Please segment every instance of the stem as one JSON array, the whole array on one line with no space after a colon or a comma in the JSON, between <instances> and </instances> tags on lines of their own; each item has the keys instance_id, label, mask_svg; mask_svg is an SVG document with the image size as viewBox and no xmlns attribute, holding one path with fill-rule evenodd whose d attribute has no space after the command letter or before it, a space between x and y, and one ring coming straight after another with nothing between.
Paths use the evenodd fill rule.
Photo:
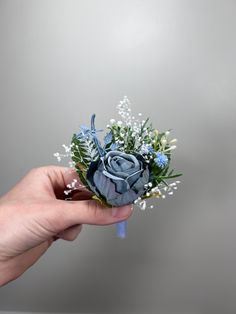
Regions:
<instances>
[{"instance_id":1,"label":"stem","mask_svg":"<svg viewBox=\"0 0 236 314\"><path fill-rule=\"evenodd\" d=\"M126 238L127 232L127 220L123 220L125 221L122 221L118 223L116 223L116 233L117 237L122 239Z\"/></svg>"}]
</instances>

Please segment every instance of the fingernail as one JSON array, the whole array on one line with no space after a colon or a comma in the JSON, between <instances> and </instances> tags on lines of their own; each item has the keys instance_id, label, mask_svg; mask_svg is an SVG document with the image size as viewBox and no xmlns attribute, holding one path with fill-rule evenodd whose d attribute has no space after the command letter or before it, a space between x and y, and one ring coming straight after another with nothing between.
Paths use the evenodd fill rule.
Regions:
<instances>
[{"instance_id":1,"label":"fingernail","mask_svg":"<svg viewBox=\"0 0 236 314\"><path fill-rule=\"evenodd\" d=\"M115 217L119 218L124 217L125 217L131 212L131 208L128 204L127 206L120 207L116 207L112 208L112 216Z\"/></svg>"}]
</instances>

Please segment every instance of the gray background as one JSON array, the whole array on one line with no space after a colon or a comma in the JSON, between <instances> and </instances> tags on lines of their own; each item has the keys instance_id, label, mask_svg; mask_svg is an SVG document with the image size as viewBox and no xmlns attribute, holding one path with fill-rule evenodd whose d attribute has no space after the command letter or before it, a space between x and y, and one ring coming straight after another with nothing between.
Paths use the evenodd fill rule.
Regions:
<instances>
[{"instance_id":1,"label":"gray background","mask_svg":"<svg viewBox=\"0 0 236 314\"><path fill-rule=\"evenodd\" d=\"M72 133L77 131L80 124L88 124L91 113L97 112L97 127L103 127L115 114L115 106L126 94L133 103L133 110L151 117L155 126L162 130L173 128L173 136L179 139L173 165L176 169L184 172L180 188L173 197L157 202L154 209L143 212L137 209L129 221L129 237L124 241L115 238L114 227L84 226L83 232L74 243L57 242L38 263L20 278L0 289L0 310L56 312L99 313L236 313L236 271L235 150L236 50L236 1L184 0L143 1L85 0L78 1L68 0L0 0L0 132L1 154L0 172L1 176L0 193L4 193L12 186L32 167L57 163L52 154L61 149L61 144L69 142Z\"/></svg>"}]
</instances>

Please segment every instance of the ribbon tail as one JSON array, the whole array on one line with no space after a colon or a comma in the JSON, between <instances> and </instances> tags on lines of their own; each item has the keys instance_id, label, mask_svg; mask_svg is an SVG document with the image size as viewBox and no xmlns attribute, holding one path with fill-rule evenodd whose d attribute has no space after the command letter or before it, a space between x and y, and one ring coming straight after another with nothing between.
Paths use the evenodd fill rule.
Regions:
<instances>
[{"instance_id":1,"label":"ribbon tail","mask_svg":"<svg viewBox=\"0 0 236 314\"><path fill-rule=\"evenodd\" d=\"M126 238L127 232L127 220L123 220L125 221L122 221L118 223L116 223L116 233L117 237L122 239Z\"/></svg>"}]
</instances>

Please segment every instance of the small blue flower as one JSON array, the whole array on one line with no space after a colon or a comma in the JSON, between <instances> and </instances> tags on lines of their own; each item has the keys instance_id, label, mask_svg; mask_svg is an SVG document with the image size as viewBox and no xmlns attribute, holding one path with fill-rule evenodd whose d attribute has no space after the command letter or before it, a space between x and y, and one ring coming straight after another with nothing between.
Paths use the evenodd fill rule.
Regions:
<instances>
[{"instance_id":1,"label":"small blue flower","mask_svg":"<svg viewBox=\"0 0 236 314\"><path fill-rule=\"evenodd\" d=\"M168 161L168 157L164 154L160 152L157 152L156 154L156 158L154 160L158 166L158 167L163 168L167 165Z\"/></svg>"},{"instance_id":2,"label":"small blue flower","mask_svg":"<svg viewBox=\"0 0 236 314\"><path fill-rule=\"evenodd\" d=\"M149 145L148 148L149 153L154 153L154 151L153 147Z\"/></svg>"},{"instance_id":3,"label":"small blue flower","mask_svg":"<svg viewBox=\"0 0 236 314\"><path fill-rule=\"evenodd\" d=\"M90 128L84 125L81 125L80 127L80 131L77 135L77 138L82 138L87 137L85 138L92 137L96 137L97 132L100 132L104 130L96 130L94 126L94 128Z\"/></svg>"},{"instance_id":4,"label":"small blue flower","mask_svg":"<svg viewBox=\"0 0 236 314\"><path fill-rule=\"evenodd\" d=\"M155 152L154 151L154 150L152 146L148 144L143 144L141 147L141 154L146 154Z\"/></svg>"},{"instance_id":5,"label":"small blue flower","mask_svg":"<svg viewBox=\"0 0 236 314\"><path fill-rule=\"evenodd\" d=\"M92 134L91 129L88 127L83 125L80 127L80 131L77 135L77 138L86 137L91 136Z\"/></svg>"},{"instance_id":6,"label":"small blue flower","mask_svg":"<svg viewBox=\"0 0 236 314\"><path fill-rule=\"evenodd\" d=\"M95 114L93 114L91 118L91 128L89 128L86 126L82 125L80 128L81 130L76 136L78 140L86 139L86 140L91 138L94 142L98 150L100 156L102 156L105 154L105 150L101 147L101 144L97 137L97 132L103 131L101 130L96 130L95 125Z\"/></svg>"},{"instance_id":7,"label":"small blue flower","mask_svg":"<svg viewBox=\"0 0 236 314\"><path fill-rule=\"evenodd\" d=\"M112 141L112 132L109 132L109 134L108 132L104 138L104 141L105 145L110 144Z\"/></svg>"}]
</instances>

